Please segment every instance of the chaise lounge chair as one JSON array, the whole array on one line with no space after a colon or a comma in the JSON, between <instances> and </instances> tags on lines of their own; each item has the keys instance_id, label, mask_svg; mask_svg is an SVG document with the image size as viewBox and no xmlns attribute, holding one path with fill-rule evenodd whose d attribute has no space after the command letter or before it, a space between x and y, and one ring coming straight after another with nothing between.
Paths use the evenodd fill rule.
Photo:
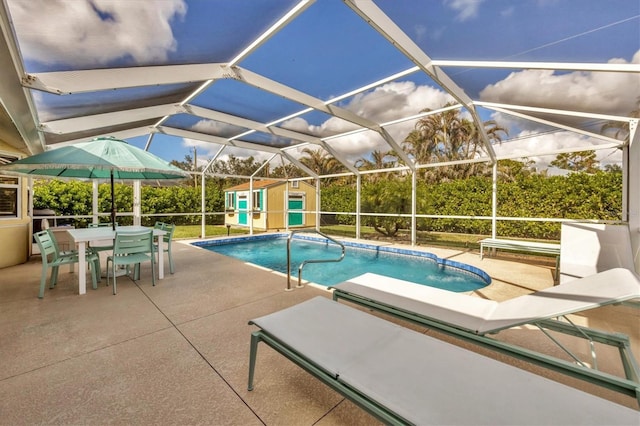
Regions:
<instances>
[{"instance_id":1,"label":"chaise lounge chair","mask_svg":"<svg viewBox=\"0 0 640 426\"><path fill-rule=\"evenodd\" d=\"M637 424L640 414L636 411L484 356L397 325L366 313L321 297L316 297L300 304L251 321L260 329L252 333L251 340L248 390L253 390L258 343L264 342L386 424L471 424L475 425L574 424Z\"/></svg>"},{"instance_id":2,"label":"chaise lounge chair","mask_svg":"<svg viewBox=\"0 0 640 426\"><path fill-rule=\"evenodd\" d=\"M636 398L640 404L640 375L637 363L632 353L628 336L618 333L606 333L555 319L567 315L610 304L619 303L640 297L640 279L635 273L623 268L618 268L502 302L498 302L421 285L370 273L362 275L332 287L334 300L343 299L422 325L438 329L443 332L474 343L617 391ZM572 357L575 363L499 340L490 336L499 331L526 324L535 325ZM622 378L597 370L594 341L618 347L626 377ZM592 367L581 360L546 331L551 330L587 339L591 345Z\"/></svg>"}]
</instances>

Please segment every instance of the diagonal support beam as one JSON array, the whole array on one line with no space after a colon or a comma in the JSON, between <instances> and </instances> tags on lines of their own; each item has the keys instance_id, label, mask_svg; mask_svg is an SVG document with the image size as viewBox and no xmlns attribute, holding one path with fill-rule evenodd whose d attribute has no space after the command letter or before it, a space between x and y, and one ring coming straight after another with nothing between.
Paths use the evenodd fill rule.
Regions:
<instances>
[{"instance_id":1,"label":"diagonal support beam","mask_svg":"<svg viewBox=\"0 0 640 426\"><path fill-rule=\"evenodd\" d=\"M385 129L377 123L355 114L350 111L331 104L331 101L327 102L321 100L252 72L238 67L232 67L236 72L237 80L241 81L253 86L270 92L301 104L337 117L361 127L377 132L384 138L386 142L400 153L403 151ZM405 153L404 160L412 167L413 163Z\"/></svg>"},{"instance_id":2,"label":"diagonal support beam","mask_svg":"<svg viewBox=\"0 0 640 426\"><path fill-rule=\"evenodd\" d=\"M205 142L209 142L217 144L231 146L245 149L254 150L272 153L279 153L281 152L279 148L248 142L237 140L233 140L203 133L166 126L161 126L157 128L158 132L169 135L185 138L193 139Z\"/></svg>"},{"instance_id":3,"label":"diagonal support beam","mask_svg":"<svg viewBox=\"0 0 640 426\"><path fill-rule=\"evenodd\" d=\"M349 7L419 67L468 110L472 117L491 160L495 162L495 154L485 130L484 125L477 112L470 97L441 69L433 64L432 59L418 46L380 9L372 1L360 0L344 0Z\"/></svg>"},{"instance_id":4,"label":"diagonal support beam","mask_svg":"<svg viewBox=\"0 0 640 426\"><path fill-rule=\"evenodd\" d=\"M26 74L22 81L23 86L56 94L67 94L149 86L198 82L231 77L229 70L224 63L212 63L208 64L199 64L117 68L51 72Z\"/></svg>"},{"instance_id":5,"label":"diagonal support beam","mask_svg":"<svg viewBox=\"0 0 640 426\"><path fill-rule=\"evenodd\" d=\"M60 134L64 134L119 125L126 123L136 122L158 117L162 117L179 113L182 109L177 105L171 104L166 104L149 107L98 114L51 121L41 123L40 130L50 133Z\"/></svg>"}]
</instances>

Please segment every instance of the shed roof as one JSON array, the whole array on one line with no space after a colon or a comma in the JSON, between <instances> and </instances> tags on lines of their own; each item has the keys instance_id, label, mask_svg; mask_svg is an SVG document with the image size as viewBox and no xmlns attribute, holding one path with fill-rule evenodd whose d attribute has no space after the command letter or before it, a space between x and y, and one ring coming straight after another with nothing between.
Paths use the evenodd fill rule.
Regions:
<instances>
[{"instance_id":1,"label":"shed roof","mask_svg":"<svg viewBox=\"0 0 640 426\"><path fill-rule=\"evenodd\" d=\"M255 180L252 185L254 190L258 189L275 187L287 184L287 182L279 180ZM246 182L241 184L231 187L225 189L224 192L237 191L248 191L250 187L250 182ZM302 181L297 181L302 185L313 186L306 182Z\"/></svg>"}]
</instances>

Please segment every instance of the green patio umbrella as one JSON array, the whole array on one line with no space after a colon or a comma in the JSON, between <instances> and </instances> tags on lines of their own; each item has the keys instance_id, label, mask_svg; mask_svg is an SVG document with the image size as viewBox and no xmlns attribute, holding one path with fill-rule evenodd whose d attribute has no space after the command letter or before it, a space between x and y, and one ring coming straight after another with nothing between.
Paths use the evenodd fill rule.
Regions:
<instances>
[{"instance_id":1,"label":"green patio umbrella","mask_svg":"<svg viewBox=\"0 0 640 426\"><path fill-rule=\"evenodd\" d=\"M87 179L110 180L111 186L111 220L115 230L115 214L114 179L123 180L169 180L187 178L189 174L154 155L113 137L101 137L91 141L78 143L47 151L4 165L0 167L0 174L5 173L50 178Z\"/></svg>"}]
</instances>

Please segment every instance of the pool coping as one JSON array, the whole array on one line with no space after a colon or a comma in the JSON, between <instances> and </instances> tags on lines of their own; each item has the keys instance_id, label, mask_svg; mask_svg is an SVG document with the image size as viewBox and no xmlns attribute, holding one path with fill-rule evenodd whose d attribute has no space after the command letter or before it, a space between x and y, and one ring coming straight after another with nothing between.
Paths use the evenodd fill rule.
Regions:
<instances>
[{"instance_id":1,"label":"pool coping","mask_svg":"<svg viewBox=\"0 0 640 426\"><path fill-rule=\"evenodd\" d=\"M425 251L399 247L388 245L379 245L346 240L337 238L338 241L348 247L365 250L412 256L423 258L433 261L441 268L451 268L463 273L474 275L482 280L489 286L492 282L491 277L483 270L471 265L440 257L432 253ZM272 239L288 238L290 233L274 233L254 235L230 236L210 239L185 242L191 245L202 248L206 246L210 246L223 245L236 242L245 242ZM331 240L317 235L313 236L295 234L293 239L305 240L317 242L333 243Z\"/></svg>"}]
</instances>

